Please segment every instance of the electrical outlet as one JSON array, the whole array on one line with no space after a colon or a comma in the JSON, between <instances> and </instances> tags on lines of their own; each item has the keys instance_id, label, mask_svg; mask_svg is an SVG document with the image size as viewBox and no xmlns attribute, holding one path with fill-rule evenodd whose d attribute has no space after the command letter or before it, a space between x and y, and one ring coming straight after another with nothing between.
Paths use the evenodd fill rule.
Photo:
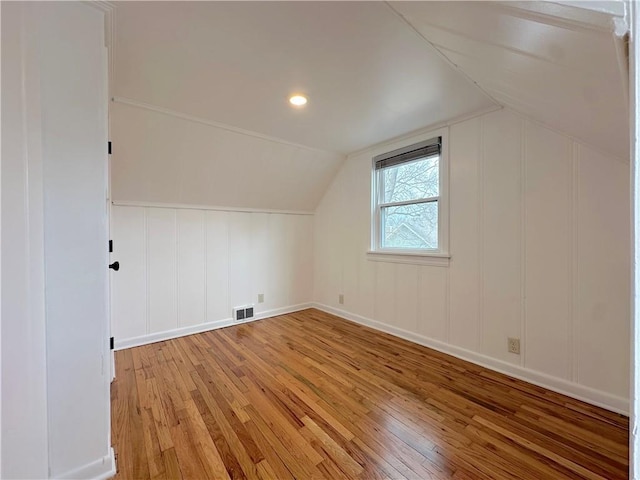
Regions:
<instances>
[{"instance_id":1,"label":"electrical outlet","mask_svg":"<svg viewBox=\"0 0 640 480\"><path fill-rule=\"evenodd\" d=\"M342 305L343 303L344 305L344 294L339 294L338 303Z\"/></svg>"},{"instance_id":2,"label":"electrical outlet","mask_svg":"<svg viewBox=\"0 0 640 480\"><path fill-rule=\"evenodd\" d=\"M518 338L513 338L509 337L508 340L508 352L516 354L520 354L520 339Z\"/></svg>"},{"instance_id":3,"label":"electrical outlet","mask_svg":"<svg viewBox=\"0 0 640 480\"><path fill-rule=\"evenodd\" d=\"M262 293L258 294L258 303L264 303L264 295L265 294Z\"/></svg>"}]
</instances>

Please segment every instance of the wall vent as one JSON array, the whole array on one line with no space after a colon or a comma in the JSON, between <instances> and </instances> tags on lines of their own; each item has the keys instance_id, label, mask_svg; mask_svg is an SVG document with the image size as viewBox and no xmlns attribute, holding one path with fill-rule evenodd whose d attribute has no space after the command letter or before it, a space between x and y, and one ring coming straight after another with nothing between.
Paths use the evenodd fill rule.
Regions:
<instances>
[{"instance_id":1,"label":"wall vent","mask_svg":"<svg viewBox=\"0 0 640 480\"><path fill-rule=\"evenodd\" d=\"M246 305L248 306L237 307L233 308L232 316L233 320L237 322L241 322L250 319L254 318L254 309L253 305Z\"/></svg>"}]
</instances>

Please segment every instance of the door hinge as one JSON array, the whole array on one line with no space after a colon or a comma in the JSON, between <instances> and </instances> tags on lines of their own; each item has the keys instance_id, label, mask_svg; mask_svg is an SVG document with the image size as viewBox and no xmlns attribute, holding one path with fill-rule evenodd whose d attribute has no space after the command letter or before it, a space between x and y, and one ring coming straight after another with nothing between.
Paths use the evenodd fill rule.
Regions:
<instances>
[{"instance_id":1,"label":"door hinge","mask_svg":"<svg viewBox=\"0 0 640 480\"><path fill-rule=\"evenodd\" d=\"M109 240L109 253L112 253L113 251L113 240Z\"/></svg>"},{"instance_id":2,"label":"door hinge","mask_svg":"<svg viewBox=\"0 0 640 480\"><path fill-rule=\"evenodd\" d=\"M114 350L114 337L110 337L110 350Z\"/></svg>"},{"instance_id":3,"label":"door hinge","mask_svg":"<svg viewBox=\"0 0 640 480\"><path fill-rule=\"evenodd\" d=\"M112 153L112 142L110 141L108 141L108 154L111 155Z\"/></svg>"}]
</instances>

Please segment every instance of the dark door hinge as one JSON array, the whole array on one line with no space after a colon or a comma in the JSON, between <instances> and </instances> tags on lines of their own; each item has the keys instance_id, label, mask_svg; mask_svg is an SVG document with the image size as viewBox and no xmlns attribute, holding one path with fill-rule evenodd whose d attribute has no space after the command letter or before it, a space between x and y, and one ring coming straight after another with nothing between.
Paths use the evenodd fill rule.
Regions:
<instances>
[{"instance_id":1,"label":"dark door hinge","mask_svg":"<svg viewBox=\"0 0 640 480\"><path fill-rule=\"evenodd\" d=\"M114 350L114 337L110 337L110 350Z\"/></svg>"},{"instance_id":2,"label":"dark door hinge","mask_svg":"<svg viewBox=\"0 0 640 480\"><path fill-rule=\"evenodd\" d=\"M112 142L110 141L108 141L108 154L111 155L112 153Z\"/></svg>"},{"instance_id":3,"label":"dark door hinge","mask_svg":"<svg viewBox=\"0 0 640 480\"><path fill-rule=\"evenodd\" d=\"M109 253L112 253L113 251L113 240L109 240Z\"/></svg>"}]
</instances>

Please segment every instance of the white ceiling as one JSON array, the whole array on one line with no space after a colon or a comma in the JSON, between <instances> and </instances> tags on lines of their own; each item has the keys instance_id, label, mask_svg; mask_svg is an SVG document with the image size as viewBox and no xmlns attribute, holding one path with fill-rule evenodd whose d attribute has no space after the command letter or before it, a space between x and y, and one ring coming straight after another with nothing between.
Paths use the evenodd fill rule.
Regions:
<instances>
[{"instance_id":1,"label":"white ceiling","mask_svg":"<svg viewBox=\"0 0 640 480\"><path fill-rule=\"evenodd\" d=\"M624 4L620 2L564 2L560 4L548 2L393 2L392 6L443 54L499 103L585 142L626 159L629 153L627 83L625 41L614 34L616 15L609 12L624 12Z\"/></svg>"},{"instance_id":2,"label":"white ceiling","mask_svg":"<svg viewBox=\"0 0 640 480\"><path fill-rule=\"evenodd\" d=\"M624 41L614 35L613 19L624 13L623 2L424 2L117 2L115 28L114 95L194 117L333 152L347 153L418 129L500 104L620 157L628 157L628 125ZM310 103L303 109L292 109L286 99L293 91L308 94Z\"/></svg>"},{"instance_id":3,"label":"white ceiling","mask_svg":"<svg viewBox=\"0 0 640 480\"><path fill-rule=\"evenodd\" d=\"M435 50L383 2L118 2L116 7L114 94L186 114L329 151L348 153L429 125L495 105L484 93L448 64ZM288 106L287 97L294 92L306 93L310 99L306 108L297 110Z\"/></svg>"}]
</instances>

